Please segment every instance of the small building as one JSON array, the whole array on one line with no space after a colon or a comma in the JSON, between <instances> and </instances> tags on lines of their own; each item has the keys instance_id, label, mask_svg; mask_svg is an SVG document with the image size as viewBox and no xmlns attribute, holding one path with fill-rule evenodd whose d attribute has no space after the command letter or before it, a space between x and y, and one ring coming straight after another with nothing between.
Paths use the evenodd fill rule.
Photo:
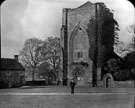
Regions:
<instances>
[{"instance_id":1,"label":"small building","mask_svg":"<svg viewBox=\"0 0 135 108\"><path fill-rule=\"evenodd\" d=\"M15 54L14 59L6 58L1 58L1 65L0 80L0 85L2 89L2 85L4 87L15 87L22 86L24 84L25 78L25 70L24 68L18 60L18 55L16 55Z\"/></svg>"}]
</instances>

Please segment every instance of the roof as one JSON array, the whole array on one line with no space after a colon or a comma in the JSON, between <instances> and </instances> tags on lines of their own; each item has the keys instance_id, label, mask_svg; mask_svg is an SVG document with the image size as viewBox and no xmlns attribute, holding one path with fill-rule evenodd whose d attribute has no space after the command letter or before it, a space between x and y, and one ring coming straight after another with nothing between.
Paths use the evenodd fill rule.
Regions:
<instances>
[{"instance_id":1,"label":"roof","mask_svg":"<svg viewBox=\"0 0 135 108\"><path fill-rule=\"evenodd\" d=\"M76 8L72 8L75 9L85 9L92 6L93 4L93 6L99 4L101 6L105 7L107 10L108 8L106 8L106 6L103 2L100 2L92 3L89 1L87 1L87 2Z\"/></svg>"},{"instance_id":2,"label":"roof","mask_svg":"<svg viewBox=\"0 0 135 108\"><path fill-rule=\"evenodd\" d=\"M82 5L76 8L82 8L91 6L93 3L92 3L89 1L87 2Z\"/></svg>"},{"instance_id":3,"label":"roof","mask_svg":"<svg viewBox=\"0 0 135 108\"><path fill-rule=\"evenodd\" d=\"M68 9L72 11L73 10L78 10L87 9L91 7L93 5L95 5L89 1L80 6L75 8L65 8L63 9Z\"/></svg>"},{"instance_id":4,"label":"roof","mask_svg":"<svg viewBox=\"0 0 135 108\"><path fill-rule=\"evenodd\" d=\"M20 64L22 63L20 63L14 59L5 58L1 58L1 70L25 70L23 66Z\"/></svg>"}]
</instances>

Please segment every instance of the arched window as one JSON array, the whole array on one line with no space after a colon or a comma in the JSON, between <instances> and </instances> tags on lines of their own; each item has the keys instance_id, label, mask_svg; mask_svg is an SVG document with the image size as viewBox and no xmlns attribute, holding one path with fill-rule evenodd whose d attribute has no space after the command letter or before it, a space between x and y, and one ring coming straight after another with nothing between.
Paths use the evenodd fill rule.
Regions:
<instances>
[{"instance_id":1,"label":"arched window","mask_svg":"<svg viewBox=\"0 0 135 108\"><path fill-rule=\"evenodd\" d=\"M85 30L85 29L82 25L78 24L73 31L70 38L69 45L69 57L70 63L75 62L79 62L83 61L86 62L88 61L88 53L90 45L89 44L89 39L86 31Z\"/></svg>"}]
</instances>

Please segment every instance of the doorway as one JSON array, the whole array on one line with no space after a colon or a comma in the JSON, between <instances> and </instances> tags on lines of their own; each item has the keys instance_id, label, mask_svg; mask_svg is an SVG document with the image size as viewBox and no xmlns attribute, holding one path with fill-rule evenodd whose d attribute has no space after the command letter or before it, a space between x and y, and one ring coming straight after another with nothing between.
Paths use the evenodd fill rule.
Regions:
<instances>
[{"instance_id":1,"label":"doorway","mask_svg":"<svg viewBox=\"0 0 135 108\"><path fill-rule=\"evenodd\" d=\"M113 76L109 73L106 73L103 78L103 87L113 87L114 85L114 80Z\"/></svg>"},{"instance_id":2,"label":"doorway","mask_svg":"<svg viewBox=\"0 0 135 108\"><path fill-rule=\"evenodd\" d=\"M84 69L80 68L76 68L78 69L75 69L74 74L75 81L77 86L84 86L85 84L85 73Z\"/></svg>"}]
</instances>

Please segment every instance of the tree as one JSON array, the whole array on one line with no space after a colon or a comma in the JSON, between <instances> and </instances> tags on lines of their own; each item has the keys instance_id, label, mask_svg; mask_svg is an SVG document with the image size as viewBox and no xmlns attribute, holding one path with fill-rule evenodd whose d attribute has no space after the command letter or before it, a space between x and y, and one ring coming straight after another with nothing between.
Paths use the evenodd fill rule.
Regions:
<instances>
[{"instance_id":1,"label":"tree","mask_svg":"<svg viewBox=\"0 0 135 108\"><path fill-rule=\"evenodd\" d=\"M61 54L60 45L60 38L58 37L48 37L47 40L44 41L42 46L41 47L42 51L41 49L41 53L45 61L49 63L52 67L56 77L58 77L58 70L60 67L60 52Z\"/></svg>"},{"instance_id":2,"label":"tree","mask_svg":"<svg viewBox=\"0 0 135 108\"><path fill-rule=\"evenodd\" d=\"M133 34L134 36L135 30L135 24L132 24L126 27L126 28L128 32Z\"/></svg>"},{"instance_id":3,"label":"tree","mask_svg":"<svg viewBox=\"0 0 135 108\"><path fill-rule=\"evenodd\" d=\"M119 69L118 63L116 59L113 58L107 61L107 67L110 73L118 71Z\"/></svg>"},{"instance_id":4,"label":"tree","mask_svg":"<svg viewBox=\"0 0 135 108\"><path fill-rule=\"evenodd\" d=\"M131 72L129 66L129 65L126 60L118 58L116 59L117 58L112 58L108 60L107 63L107 67L106 65L107 70L106 68L107 72L111 73L114 77L114 79L118 81L131 80Z\"/></svg>"},{"instance_id":5,"label":"tree","mask_svg":"<svg viewBox=\"0 0 135 108\"><path fill-rule=\"evenodd\" d=\"M132 24L126 27L126 28L128 32L132 35L132 42L131 43L133 46L134 52L135 50L135 24Z\"/></svg>"},{"instance_id":6,"label":"tree","mask_svg":"<svg viewBox=\"0 0 135 108\"><path fill-rule=\"evenodd\" d=\"M87 31L89 38L89 42L91 46L89 50L89 58L93 61L92 72L92 78L93 76L92 80L93 78L92 85L94 88L97 84L96 80L98 79L96 79L97 75L96 69L97 67L97 53L98 49L97 42L98 38L97 33L97 21L96 18L95 20L93 16L89 21L89 23L88 23L86 31Z\"/></svg>"},{"instance_id":7,"label":"tree","mask_svg":"<svg viewBox=\"0 0 135 108\"><path fill-rule=\"evenodd\" d=\"M50 69L50 64L46 62L42 63L38 68L38 75L43 77L44 79L46 75L47 76L48 76Z\"/></svg>"},{"instance_id":8,"label":"tree","mask_svg":"<svg viewBox=\"0 0 135 108\"><path fill-rule=\"evenodd\" d=\"M119 38L118 31L120 31L118 23L115 19L113 22L114 22L114 37L115 35L114 40L114 45L117 45L119 42Z\"/></svg>"},{"instance_id":9,"label":"tree","mask_svg":"<svg viewBox=\"0 0 135 108\"><path fill-rule=\"evenodd\" d=\"M129 68L132 68L130 69L135 68L135 52L130 52L132 53L127 54L126 58L125 56L124 59L128 64Z\"/></svg>"},{"instance_id":10,"label":"tree","mask_svg":"<svg viewBox=\"0 0 135 108\"><path fill-rule=\"evenodd\" d=\"M89 22L87 26L87 31L89 38L90 43L89 56L92 59L93 63L92 70L94 71L92 72L93 78L93 86L96 86L97 82L97 70L95 70L99 67L103 67L106 62L106 60L108 60L113 53L113 46L115 42L119 40L118 38L118 34L119 26L117 22L110 13L109 10L105 9L103 5L103 8L98 11L100 11L99 13L97 12L95 17L92 17Z\"/></svg>"},{"instance_id":11,"label":"tree","mask_svg":"<svg viewBox=\"0 0 135 108\"><path fill-rule=\"evenodd\" d=\"M23 48L20 52L20 59L24 65L30 66L32 69L32 79L34 82L34 76L36 72L37 67L43 62L43 57L41 55L39 48L42 44L42 41L36 38L31 38L26 40Z\"/></svg>"},{"instance_id":12,"label":"tree","mask_svg":"<svg viewBox=\"0 0 135 108\"><path fill-rule=\"evenodd\" d=\"M135 76L134 78L135 74L135 24L132 24L126 27L126 28L128 32L132 35L132 42L130 44L131 47L129 47L133 49L130 53L129 52L125 58L124 58L126 62L127 62L129 67L131 70L131 75L130 75L132 80L133 78L135 81Z\"/></svg>"},{"instance_id":13,"label":"tree","mask_svg":"<svg viewBox=\"0 0 135 108\"><path fill-rule=\"evenodd\" d=\"M114 47L114 52L118 55L123 58L124 57L129 53L131 53L133 50L133 45L130 43L128 43L121 41L116 45Z\"/></svg>"}]
</instances>

